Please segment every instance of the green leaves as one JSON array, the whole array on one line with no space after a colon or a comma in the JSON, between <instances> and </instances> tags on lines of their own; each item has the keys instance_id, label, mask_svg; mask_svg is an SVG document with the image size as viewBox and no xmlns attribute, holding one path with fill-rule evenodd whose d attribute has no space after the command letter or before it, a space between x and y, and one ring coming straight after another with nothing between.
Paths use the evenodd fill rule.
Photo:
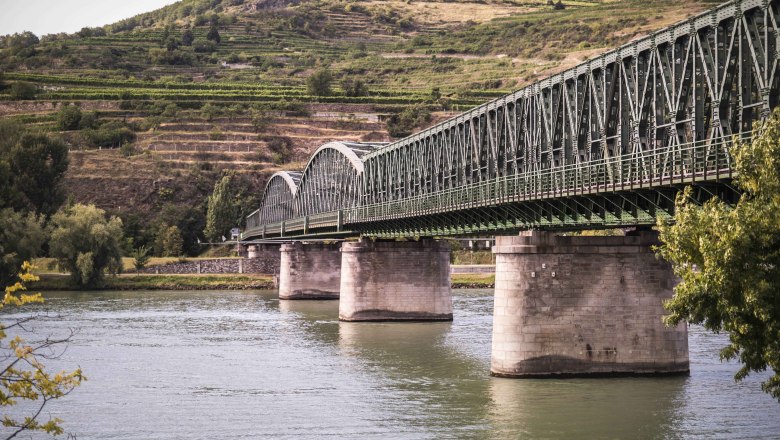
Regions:
<instances>
[{"instance_id":1,"label":"green leaves","mask_svg":"<svg viewBox=\"0 0 780 440\"><path fill-rule=\"evenodd\" d=\"M689 187L677 197L674 222L658 221L663 244L658 250L659 254L673 264L675 273L682 281L675 287L675 296L665 304L671 314L665 318L668 325L684 321L703 325L713 331L726 331L731 343L720 352L723 359L738 359L744 365L735 376L736 381L744 378L751 372L772 369L776 374L762 385L762 389L780 400L780 112L775 111L770 120L755 131L753 143L734 146L732 152L739 177L736 183L744 193L737 205L732 207L717 199L713 199L700 206L688 202L691 192Z\"/></svg>"},{"instance_id":2,"label":"green leaves","mask_svg":"<svg viewBox=\"0 0 780 440\"><path fill-rule=\"evenodd\" d=\"M237 191L234 187L233 182L233 176L228 174L215 184L213 192L208 198L208 204L204 234L210 241L218 242L227 234L232 227L238 226L239 222L239 209L235 195Z\"/></svg>"},{"instance_id":3,"label":"green leaves","mask_svg":"<svg viewBox=\"0 0 780 440\"><path fill-rule=\"evenodd\" d=\"M0 345L0 404L3 408L16 405L23 401L37 403L37 411L33 410L31 415L18 419L5 414L0 422L5 428L11 428L9 439L24 431L41 431L55 436L64 432L60 425L62 420L54 418L42 423L38 418L44 407L49 401L63 397L80 385L85 378L80 369L69 372L64 371L53 373L46 370L43 360L52 358L51 352L59 345L66 343L70 338L59 339L47 338L42 341L29 342L18 336ZM19 281L5 287L5 295L0 305L0 309L23 306L27 304L44 302L40 294L29 295L19 293L26 290L25 283L37 281L38 277L31 273L33 267L28 262L24 262L18 275ZM0 342L4 342L7 337L5 330L22 324L32 318L22 318L14 322L0 324Z\"/></svg>"},{"instance_id":4,"label":"green leaves","mask_svg":"<svg viewBox=\"0 0 780 440\"><path fill-rule=\"evenodd\" d=\"M50 255L58 259L60 266L67 269L71 274L74 283L80 286L97 287L102 281L105 271L112 273L118 273L121 269L121 245L123 237L122 222L117 216L106 220L104 211L92 205L85 205L77 204L73 206L65 208L56 213L51 219Z\"/></svg>"}]
</instances>

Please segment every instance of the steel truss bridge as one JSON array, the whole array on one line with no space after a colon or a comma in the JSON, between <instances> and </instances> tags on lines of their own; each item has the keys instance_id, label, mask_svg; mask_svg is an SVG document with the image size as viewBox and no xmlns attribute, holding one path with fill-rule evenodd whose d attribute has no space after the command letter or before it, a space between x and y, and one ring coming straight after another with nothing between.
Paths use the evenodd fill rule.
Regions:
<instances>
[{"instance_id":1,"label":"steel truss bridge","mask_svg":"<svg viewBox=\"0 0 780 440\"><path fill-rule=\"evenodd\" d=\"M755 123L766 118L779 101L780 0L741 0L728 3L623 46L392 144L331 142L316 150L303 172L277 172L267 183L260 208L248 217L244 239L354 235L393 237L460 235L529 229L575 229L654 224L657 217L673 216L675 196L685 185L694 187L692 196L698 203L715 196L733 202L739 197L730 183L734 176L728 149L735 141L748 141Z\"/></svg>"}]
</instances>

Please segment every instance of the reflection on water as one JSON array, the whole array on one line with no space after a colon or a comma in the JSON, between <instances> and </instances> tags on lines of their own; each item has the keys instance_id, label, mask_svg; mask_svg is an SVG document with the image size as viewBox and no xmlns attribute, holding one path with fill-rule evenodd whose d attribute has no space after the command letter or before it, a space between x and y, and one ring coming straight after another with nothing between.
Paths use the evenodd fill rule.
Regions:
<instances>
[{"instance_id":1,"label":"reflection on water","mask_svg":"<svg viewBox=\"0 0 780 440\"><path fill-rule=\"evenodd\" d=\"M295 437L404 438L776 438L780 432L780 406L760 391L759 384L766 374L736 385L731 378L737 366L718 362L717 351L726 339L692 327L690 336L692 374L688 377L548 380L515 380L489 377L492 290L458 290L454 299L455 319L453 323L339 323L337 301L278 301L274 291L238 292L125 292L49 294L45 306L53 315L35 327L39 333L61 334L69 328L81 328L66 355L52 367L71 369L80 364L90 379L65 401L51 405L51 415L64 418L66 428L80 439L219 438Z\"/></svg>"}]
</instances>

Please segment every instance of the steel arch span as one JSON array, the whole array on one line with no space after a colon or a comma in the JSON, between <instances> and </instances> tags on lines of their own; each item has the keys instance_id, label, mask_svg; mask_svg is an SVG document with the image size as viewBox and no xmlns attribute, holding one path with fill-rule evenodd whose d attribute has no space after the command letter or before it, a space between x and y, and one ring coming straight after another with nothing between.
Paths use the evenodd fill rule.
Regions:
<instances>
[{"instance_id":1,"label":"steel arch span","mask_svg":"<svg viewBox=\"0 0 780 440\"><path fill-rule=\"evenodd\" d=\"M279 222L294 217L294 199L297 192L298 183L300 182L302 173L290 171L280 171L275 173L271 176L266 184L261 201L261 207L248 218L248 227L250 223L254 226Z\"/></svg>"},{"instance_id":2,"label":"steel arch span","mask_svg":"<svg viewBox=\"0 0 780 440\"><path fill-rule=\"evenodd\" d=\"M377 144L342 142L330 142L318 148L312 156L302 174L295 200L295 216L299 217L347 208L355 207L360 203L363 195L363 182L364 166L362 157L377 148Z\"/></svg>"}]
</instances>

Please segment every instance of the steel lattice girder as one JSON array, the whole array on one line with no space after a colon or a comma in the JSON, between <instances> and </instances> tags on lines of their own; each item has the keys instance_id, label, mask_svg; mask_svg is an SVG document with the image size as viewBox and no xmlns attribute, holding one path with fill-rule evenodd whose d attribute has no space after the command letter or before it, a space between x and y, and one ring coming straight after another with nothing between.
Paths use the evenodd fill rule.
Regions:
<instances>
[{"instance_id":1,"label":"steel lattice girder","mask_svg":"<svg viewBox=\"0 0 780 440\"><path fill-rule=\"evenodd\" d=\"M607 183L646 180L661 174L686 174L685 156L679 150L687 145L711 143L714 155L718 145L749 132L754 122L765 116L778 102L777 3L754 0L728 3L699 16L622 47L410 137L368 154L365 159L365 204L379 204L474 184L506 176L539 173L619 157L634 157L634 166L622 173L607 175ZM664 150L673 158L661 167L652 167L642 162L648 151Z\"/></svg>"}]
</instances>

